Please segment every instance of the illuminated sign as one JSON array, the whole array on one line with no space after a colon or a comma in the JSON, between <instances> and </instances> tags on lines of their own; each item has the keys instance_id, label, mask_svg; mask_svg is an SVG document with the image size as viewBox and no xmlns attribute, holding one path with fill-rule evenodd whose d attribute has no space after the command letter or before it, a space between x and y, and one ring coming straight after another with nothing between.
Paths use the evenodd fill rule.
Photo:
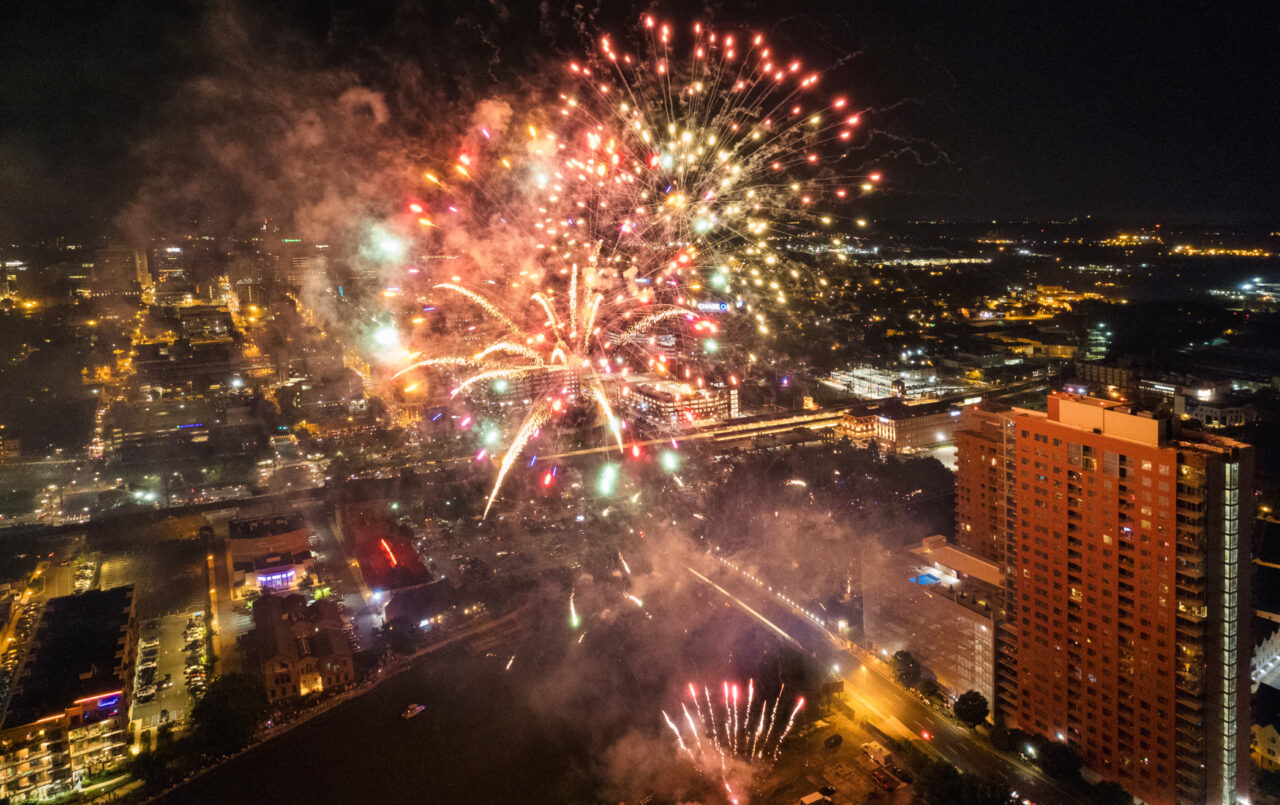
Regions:
<instances>
[{"instance_id":1,"label":"illuminated sign","mask_svg":"<svg viewBox=\"0 0 1280 805\"><path fill-rule=\"evenodd\" d=\"M380 544L391 566L394 567L398 566L398 562L390 546L385 538L380 539Z\"/></svg>"},{"instance_id":2,"label":"illuminated sign","mask_svg":"<svg viewBox=\"0 0 1280 805\"><path fill-rule=\"evenodd\" d=\"M702 301L697 303L696 307L699 312L710 313L723 313L728 311L729 307L728 303L724 302L716 302Z\"/></svg>"},{"instance_id":3,"label":"illuminated sign","mask_svg":"<svg viewBox=\"0 0 1280 805\"><path fill-rule=\"evenodd\" d=\"M286 589L290 587L296 577L296 571L293 567L283 571L272 573L260 573L257 575L259 586L274 589Z\"/></svg>"}]
</instances>

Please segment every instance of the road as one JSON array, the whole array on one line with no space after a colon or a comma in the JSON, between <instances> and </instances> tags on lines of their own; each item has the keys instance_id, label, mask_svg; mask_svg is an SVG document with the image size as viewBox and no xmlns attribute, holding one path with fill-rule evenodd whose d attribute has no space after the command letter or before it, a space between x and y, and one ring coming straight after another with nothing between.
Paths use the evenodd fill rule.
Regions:
<instances>
[{"instance_id":1,"label":"road","mask_svg":"<svg viewBox=\"0 0 1280 805\"><path fill-rule=\"evenodd\" d=\"M830 633L766 590L708 558L694 575L702 577L731 601L776 632L781 631L789 638L801 644L822 662L838 670L845 683L845 693L857 708L880 716L875 722L893 715L917 737L928 733L930 743L939 754L964 772L974 772L1000 783L1041 805L1072 805L1079 799L1035 769L995 751L973 739L968 731L915 698L890 680L882 663L856 649L856 654L842 648Z\"/></svg>"}]
</instances>

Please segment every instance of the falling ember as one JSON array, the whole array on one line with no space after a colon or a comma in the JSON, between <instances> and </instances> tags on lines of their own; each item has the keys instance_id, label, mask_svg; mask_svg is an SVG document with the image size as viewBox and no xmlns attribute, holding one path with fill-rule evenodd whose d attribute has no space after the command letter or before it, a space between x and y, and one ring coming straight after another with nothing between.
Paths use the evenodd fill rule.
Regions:
<instances>
[{"instance_id":1,"label":"falling ember","mask_svg":"<svg viewBox=\"0 0 1280 805\"><path fill-rule=\"evenodd\" d=\"M581 624L581 620L576 610L574 598L576 594L576 587L571 593L569 600L570 617L569 621L571 628L575 630L579 628Z\"/></svg>"}]
</instances>

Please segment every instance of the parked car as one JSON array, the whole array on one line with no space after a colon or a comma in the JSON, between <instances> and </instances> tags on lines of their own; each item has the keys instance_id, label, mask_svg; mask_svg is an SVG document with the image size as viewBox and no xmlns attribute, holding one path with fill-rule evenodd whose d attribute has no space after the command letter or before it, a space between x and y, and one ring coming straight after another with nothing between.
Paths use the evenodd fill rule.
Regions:
<instances>
[{"instance_id":1,"label":"parked car","mask_svg":"<svg viewBox=\"0 0 1280 805\"><path fill-rule=\"evenodd\" d=\"M871 775L877 784L887 791L892 790L897 786L897 781L882 769L876 768L871 771Z\"/></svg>"}]
</instances>

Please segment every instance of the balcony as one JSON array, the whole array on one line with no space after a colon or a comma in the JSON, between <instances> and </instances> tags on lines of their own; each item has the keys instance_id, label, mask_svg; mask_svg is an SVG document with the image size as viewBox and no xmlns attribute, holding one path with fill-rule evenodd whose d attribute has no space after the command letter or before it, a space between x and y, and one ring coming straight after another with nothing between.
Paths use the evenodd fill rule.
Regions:
<instances>
[{"instance_id":1,"label":"balcony","mask_svg":"<svg viewBox=\"0 0 1280 805\"><path fill-rule=\"evenodd\" d=\"M1205 637L1205 630L1203 621L1199 621L1185 620L1180 617L1176 622L1176 632L1182 639L1197 642L1203 641Z\"/></svg>"},{"instance_id":2,"label":"balcony","mask_svg":"<svg viewBox=\"0 0 1280 805\"><path fill-rule=\"evenodd\" d=\"M1196 728L1183 723L1178 723L1176 730L1176 745L1181 749L1198 756L1203 754L1204 748L1204 738L1202 730Z\"/></svg>"},{"instance_id":3,"label":"balcony","mask_svg":"<svg viewBox=\"0 0 1280 805\"><path fill-rule=\"evenodd\" d=\"M1202 579L1205 575L1203 561L1191 561L1179 559L1176 566L1176 571L1179 575L1183 575L1193 579Z\"/></svg>"},{"instance_id":4,"label":"balcony","mask_svg":"<svg viewBox=\"0 0 1280 805\"><path fill-rule=\"evenodd\" d=\"M1176 541L1176 556L1179 558L1200 558L1204 557L1204 550L1195 542L1188 538L1186 539L1180 536Z\"/></svg>"},{"instance_id":5,"label":"balcony","mask_svg":"<svg viewBox=\"0 0 1280 805\"><path fill-rule=\"evenodd\" d=\"M1203 578L1194 578L1184 575L1180 570L1175 579L1175 585L1178 592L1178 597L1180 601L1185 597L1197 598L1201 601L1204 601L1206 587Z\"/></svg>"}]
</instances>

